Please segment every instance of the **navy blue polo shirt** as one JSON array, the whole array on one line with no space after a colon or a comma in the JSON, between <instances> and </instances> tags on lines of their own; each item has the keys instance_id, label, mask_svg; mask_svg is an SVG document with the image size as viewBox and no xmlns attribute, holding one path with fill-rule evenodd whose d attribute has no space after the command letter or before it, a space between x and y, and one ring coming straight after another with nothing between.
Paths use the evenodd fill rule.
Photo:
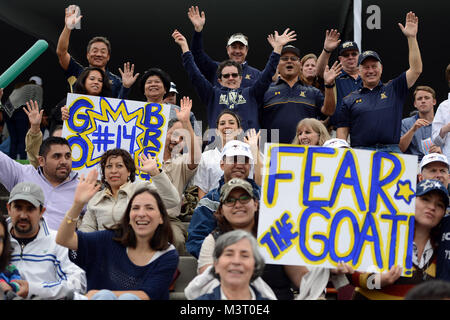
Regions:
<instances>
[{"instance_id":1,"label":"navy blue polo shirt","mask_svg":"<svg viewBox=\"0 0 450 320\"><path fill-rule=\"evenodd\" d=\"M296 132L296 127L299 121L305 118L312 118L321 119L325 118L321 111L324 101L324 96L318 88L304 85L301 81L297 81L292 88L283 80L280 77L279 80L271 85L264 95L263 109L261 111L261 128L270 130L275 129L279 129L279 143L291 143L295 136ZM271 140L271 135L268 131L267 137L269 143Z\"/></svg>"},{"instance_id":2,"label":"navy blue polo shirt","mask_svg":"<svg viewBox=\"0 0 450 320\"><path fill-rule=\"evenodd\" d=\"M112 73L106 68L106 75L110 81L110 84L112 92L112 97L126 99L128 95L130 89L122 86L121 78L116 75ZM83 71L86 68L83 66L72 57L71 56L70 61L68 68L65 72L65 75L68 80L72 77L78 78L78 77ZM73 92L73 88L71 85L71 92Z\"/></svg>"},{"instance_id":3,"label":"navy blue polo shirt","mask_svg":"<svg viewBox=\"0 0 450 320\"><path fill-rule=\"evenodd\" d=\"M403 105L408 92L408 88L406 78L406 72L384 85L381 81L376 87L371 90L365 87L353 92L343 99L343 103L338 118L338 123L337 127L349 127L351 143L351 147L366 147L373 146L377 144L398 144L400 139Z\"/></svg>"},{"instance_id":4,"label":"navy blue polo shirt","mask_svg":"<svg viewBox=\"0 0 450 320\"><path fill-rule=\"evenodd\" d=\"M362 80L359 76L355 79L346 72L342 70L340 75L335 80L336 85L335 89L336 105L336 110L334 114L330 118L330 125L336 126L338 121L337 116L342 105L343 98L352 92L361 88L362 86Z\"/></svg>"}]
</instances>

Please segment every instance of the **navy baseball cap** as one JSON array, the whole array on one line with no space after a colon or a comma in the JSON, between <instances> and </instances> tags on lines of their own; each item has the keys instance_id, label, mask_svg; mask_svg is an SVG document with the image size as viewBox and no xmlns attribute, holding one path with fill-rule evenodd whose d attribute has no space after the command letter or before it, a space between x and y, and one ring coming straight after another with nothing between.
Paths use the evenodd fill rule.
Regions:
<instances>
[{"instance_id":1,"label":"navy baseball cap","mask_svg":"<svg viewBox=\"0 0 450 320\"><path fill-rule=\"evenodd\" d=\"M346 41L342 43L341 43L338 48L338 54L339 56L342 55L343 52L349 50L355 50L359 52L359 49L357 43L353 41Z\"/></svg>"},{"instance_id":2,"label":"navy baseball cap","mask_svg":"<svg viewBox=\"0 0 450 320\"><path fill-rule=\"evenodd\" d=\"M282 50L281 52L281 56L282 55L287 52L289 52L293 53L299 57L300 59L300 51L297 47L290 45L285 45Z\"/></svg>"},{"instance_id":3,"label":"navy baseball cap","mask_svg":"<svg viewBox=\"0 0 450 320\"><path fill-rule=\"evenodd\" d=\"M432 191L436 191L440 192L443 198L444 202L447 208L449 205L449 194L447 189L439 180L427 179L428 180L424 180L420 181L417 185L416 192L416 197L424 195Z\"/></svg>"},{"instance_id":4,"label":"navy baseball cap","mask_svg":"<svg viewBox=\"0 0 450 320\"><path fill-rule=\"evenodd\" d=\"M373 58L380 62L381 64L381 59L378 54L374 51L370 50L369 50L362 52L359 56L358 61L358 65L359 65L365 60L368 58Z\"/></svg>"}]
</instances>

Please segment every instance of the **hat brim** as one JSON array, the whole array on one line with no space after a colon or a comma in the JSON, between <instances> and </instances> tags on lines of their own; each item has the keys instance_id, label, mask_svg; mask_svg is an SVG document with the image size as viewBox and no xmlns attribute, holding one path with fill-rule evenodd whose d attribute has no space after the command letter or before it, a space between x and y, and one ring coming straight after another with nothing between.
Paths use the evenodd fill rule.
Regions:
<instances>
[{"instance_id":1,"label":"hat brim","mask_svg":"<svg viewBox=\"0 0 450 320\"><path fill-rule=\"evenodd\" d=\"M26 195L17 194L9 199L8 204L12 203L13 201L22 200L26 201L30 203L35 207L37 208L40 207L41 203L33 197Z\"/></svg>"}]
</instances>

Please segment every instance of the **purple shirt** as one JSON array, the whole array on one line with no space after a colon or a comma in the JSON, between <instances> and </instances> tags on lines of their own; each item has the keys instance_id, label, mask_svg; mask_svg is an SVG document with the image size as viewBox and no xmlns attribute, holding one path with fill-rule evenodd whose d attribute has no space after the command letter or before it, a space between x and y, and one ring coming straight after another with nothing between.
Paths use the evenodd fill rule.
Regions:
<instances>
[{"instance_id":1,"label":"purple shirt","mask_svg":"<svg viewBox=\"0 0 450 320\"><path fill-rule=\"evenodd\" d=\"M76 188L78 184L78 173L70 172L69 179L55 187L46 179L40 167L36 169L31 165L22 165L0 151L0 181L9 192L17 184L21 182L29 182L34 183L40 186L44 192L46 209L44 217L50 229L57 230L66 213L72 205Z\"/></svg>"}]
</instances>

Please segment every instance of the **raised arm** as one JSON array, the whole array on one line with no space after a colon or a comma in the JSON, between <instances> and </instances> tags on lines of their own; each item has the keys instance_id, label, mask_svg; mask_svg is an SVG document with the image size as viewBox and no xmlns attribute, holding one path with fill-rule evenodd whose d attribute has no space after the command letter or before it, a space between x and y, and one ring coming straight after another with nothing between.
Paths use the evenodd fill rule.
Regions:
<instances>
[{"instance_id":1,"label":"raised arm","mask_svg":"<svg viewBox=\"0 0 450 320\"><path fill-rule=\"evenodd\" d=\"M342 65L336 61L331 68L326 65L323 75L325 86L325 94L324 103L321 109L322 114L330 116L334 114L336 107L336 102L334 89L336 77L340 74L342 69Z\"/></svg>"},{"instance_id":2,"label":"raised arm","mask_svg":"<svg viewBox=\"0 0 450 320\"><path fill-rule=\"evenodd\" d=\"M30 128L27 133L25 141L25 149L27 153L27 156L31 164L36 168L39 166L38 155L40 147L42 143L42 139L43 137L40 128L43 113L43 109L39 112L39 107L37 101L30 100L29 102L26 102L26 108L23 109L27 115L30 123Z\"/></svg>"},{"instance_id":3,"label":"raised arm","mask_svg":"<svg viewBox=\"0 0 450 320\"><path fill-rule=\"evenodd\" d=\"M188 16L196 32L202 32L204 26L206 21L206 16L204 11L200 11L198 7L199 6L191 6L188 10Z\"/></svg>"},{"instance_id":4,"label":"raised arm","mask_svg":"<svg viewBox=\"0 0 450 320\"><path fill-rule=\"evenodd\" d=\"M65 70L67 70L69 65L71 56L68 52L69 42L72 28L75 28L76 24L80 22L82 16L77 16L79 12L79 8L75 5L71 5L65 9L65 25L63 30L58 40L56 51L61 67Z\"/></svg>"},{"instance_id":5,"label":"raised arm","mask_svg":"<svg viewBox=\"0 0 450 320\"><path fill-rule=\"evenodd\" d=\"M80 180L75 192L72 206L66 214L62 222L61 223L56 236L56 243L72 250L78 250L78 237L75 231L76 229L76 222L79 218L79 216L85 206L88 202L100 189L101 184L97 184L98 173L96 169L94 169L89 172L87 176L81 175Z\"/></svg>"},{"instance_id":6,"label":"raised arm","mask_svg":"<svg viewBox=\"0 0 450 320\"><path fill-rule=\"evenodd\" d=\"M316 64L317 71L317 75L323 79L323 75L325 68L328 64L331 54L339 45L341 41L340 38L340 34L335 28L330 30L326 30L326 34L324 42L324 46L322 51L317 61L317 66Z\"/></svg>"},{"instance_id":7,"label":"raised arm","mask_svg":"<svg viewBox=\"0 0 450 320\"><path fill-rule=\"evenodd\" d=\"M408 88L411 88L419 77L422 72L422 61L420 52L417 40L418 24L418 17L411 11L407 13L405 21L405 27L400 22L398 24L401 30L407 39L408 43L409 55L409 68L406 72L406 77Z\"/></svg>"},{"instance_id":8,"label":"raised arm","mask_svg":"<svg viewBox=\"0 0 450 320\"><path fill-rule=\"evenodd\" d=\"M125 62L123 70L120 67L119 70L122 79L122 83L123 87L128 89L129 88L133 85L139 76L139 73L134 74L134 71L135 65L133 64L130 65L130 62Z\"/></svg>"},{"instance_id":9,"label":"raised arm","mask_svg":"<svg viewBox=\"0 0 450 320\"><path fill-rule=\"evenodd\" d=\"M281 53L283 46L290 42L298 40L296 39L296 35L297 36L294 30L289 31L291 30L288 28L281 34L279 34L278 31L274 31L274 34L272 34L268 35L267 39L270 44L273 48L275 53L281 54Z\"/></svg>"},{"instance_id":10,"label":"raised arm","mask_svg":"<svg viewBox=\"0 0 450 320\"><path fill-rule=\"evenodd\" d=\"M175 109L177 118L182 124L184 129L190 134L185 141L187 141L188 152L190 157L190 161L187 167L191 170L193 170L197 167L201 157L201 146L195 135L194 131L191 124L190 117L190 113L192 106L192 100L188 97L183 97L180 101L180 110Z\"/></svg>"}]
</instances>

